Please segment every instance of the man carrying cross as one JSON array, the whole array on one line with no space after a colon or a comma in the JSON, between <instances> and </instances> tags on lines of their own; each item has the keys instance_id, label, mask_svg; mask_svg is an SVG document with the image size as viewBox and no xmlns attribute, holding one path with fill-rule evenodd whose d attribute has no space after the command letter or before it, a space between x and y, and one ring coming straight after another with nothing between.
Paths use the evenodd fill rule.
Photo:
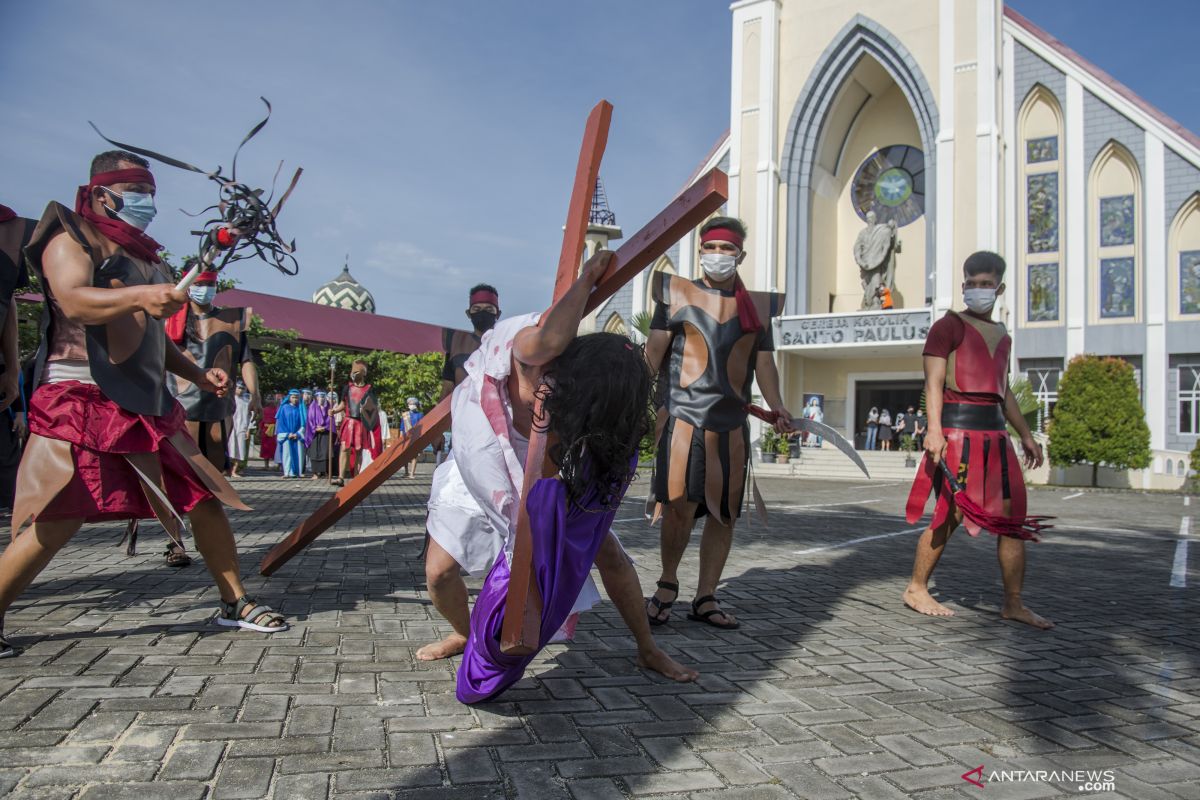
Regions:
<instances>
[{"instance_id":1,"label":"man carrying cross","mask_svg":"<svg viewBox=\"0 0 1200 800\"><path fill-rule=\"evenodd\" d=\"M271 633L288 629L282 616L246 597L240 577L234 537L220 502L247 510L234 490L200 452L186 431L184 411L166 390L166 371L174 373L218 396L227 391L229 378L221 369L204 370L183 355L165 335L162 321L186 302L157 253L161 246L143 232L155 215L155 181L144 158L122 151L109 151L93 159L89 184L79 187L74 212L56 203L49 204L25 252L26 262L39 275L45 293L47 333L38 356L39 378L29 405L30 440L19 473L13 521L14 539L0 557L0 658L17 654L2 634L3 614L84 522L156 517L171 530L182 513L189 515L196 541L221 595L219 623ZM32 517L32 531L21 532Z\"/></svg>"},{"instance_id":2,"label":"man carrying cross","mask_svg":"<svg viewBox=\"0 0 1200 800\"><path fill-rule=\"evenodd\" d=\"M518 677L530 657L499 663L484 630L499 629L499 613L508 592L508 566L524 480L524 456L532 430L535 394L543 393L557 474L541 481L530 511L543 528L536 539L562 559L555 567L557 594L544 597L543 618L551 632L600 599L587 574L594 562L616 607L636 639L639 665L680 681L694 680L698 673L675 662L655 644L644 615L637 573L609 527L636 466L636 448L647 423L638 413L648 402L651 380L637 349L627 339L608 333L575 338L589 292L608 266L612 253L602 252L588 261L576 282L538 326L540 314L523 315L500 324L485 335L479 349L466 363L467 378L453 393L454 450L437 471L429 518L430 545L425 566L432 600L454 629L453 635L418 651L418 659L431 660L462 652L470 635L473 643L460 672L458 693L463 702L477 702L499 693ZM474 614L468 616L466 588L459 569L479 570L493 567ZM557 518L563 526L551 530Z\"/></svg>"}]
</instances>

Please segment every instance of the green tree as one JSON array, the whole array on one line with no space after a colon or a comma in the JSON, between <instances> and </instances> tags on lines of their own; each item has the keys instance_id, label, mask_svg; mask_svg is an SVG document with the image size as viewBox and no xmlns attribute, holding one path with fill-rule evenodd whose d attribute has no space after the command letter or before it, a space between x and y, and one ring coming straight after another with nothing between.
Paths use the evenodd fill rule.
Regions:
<instances>
[{"instance_id":1,"label":"green tree","mask_svg":"<svg viewBox=\"0 0 1200 800\"><path fill-rule=\"evenodd\" d=\"M436 404L441 394L441 372L444 356L441 352L412 355L375 351L364 353L332 348L313 348L299 342L296 331L271 329L264 326L256 315L251 322L249 336L258 363L261 389L265 395L307 386L328 389L330 382L330 362L333 358L335 364L333 385L339 393L348 382L351 365L356 358L367 362L369 378L384 408L390 412L403 410L406 397L416 397L421 408L426 410Z\"/></svg>"},{"instance_id":2,"label":"green tree","mask_svg":"<svg viewBox=\"0 0 1200 800\"><path fill-rule=\"evenodd\" d=\"M1072 359L1059 384L1059 397L1049 428L1049 459L1056 466L1085 463L1092 465L1092 486L1097 485L1098 467L1102 464L1117 469L1143 469L1150 464L1150 436L1132 366L1118 358L1081 355Z\"/></svg>"},{"instance_id":3,"label":"green tree","mask_svg":"<svg viewBox=\"0 0 1200 800\"><path fill-rule=\"evenodd\" d=\"M1014 395L1021 413L1031 431L1037 431L1037 414L1040 404L1029 381L1024 377L1010 383L1010 388ZM1009 424L1009 430L1012 435L1016 435L1015 429Z\"/></svg>"}]
</instances>

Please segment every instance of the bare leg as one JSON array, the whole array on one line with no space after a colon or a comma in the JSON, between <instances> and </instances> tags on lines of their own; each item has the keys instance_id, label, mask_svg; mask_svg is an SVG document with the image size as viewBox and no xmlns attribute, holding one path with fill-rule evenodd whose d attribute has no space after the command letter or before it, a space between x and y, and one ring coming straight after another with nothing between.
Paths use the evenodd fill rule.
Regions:
<instances>
[{"instance_id":1,"label":"bare leg","mask_svg":"<svg viewBox=\"0 0 1200 800\"><path fill-rule=\"evenodd\" d=\"M415 478L417 474L417 466L418 460L414 458L409 464L407 470L407 474L409 478Z\"/></svg>"},{"instance_id":2,"label":"bare leg","mask_svg":"<svg viewBox=\"0 0 1200 800\"><path fill-rule=\"evenodd\" d=\"M344 481L348 470L350 453L347 449L343 448L339 455L339 479Z\"/></svg>"},{"instance_id":3,"label":"bare leg","mask_svg":"<svg viewBox=\"0 0 1200 800\"><path fill-rule=\"evenodd\" d=\"M1001 614L1002 618L1022 622L1040 629L1050 629L1055 625L1025 607L1021 599L1025 565L1025 542L1011 537L999 536L997 540L997 553L1004 586L1005 598Z\"/></svg>"},{"instance_id":4,"label":"bare leg","mask_svg":"<svg viewBox=\"0 0 1200 800\"><path fill-rule=\"evenodd\" d=\"M695 596L699 598L715 594L731 548L733 531L733 524L725 525L716 517L709 515L706 520L702 536L699 558L699 579ZM737 621L731 614L722 611L709 618L714 622L720 624L731 624ZM696 610L701 613L719 607L712 601L703 604Z\"/></svg>"},{"instance_id":5,"label":"bare leg","mask_svg":"<svg viewBox=\"0 0 1200 800\"><path fill-rule=\"evenodd\" d=\"M234 602L246 593L241 579L235 540L229 522L219 501L210 499L196 505L188 515L197 548L204 558L205 564L213 578L223 602Z\"/></svg>"},{"instance_id":6,"label":"bare leg","mask_svg":"<svg viewBox=\"0 0 1200 800\"><path fill-rule=\"evenodd\" d=\"M652 635L643 604L643 598L637 572L613 536L609 533L597 553L595 563L601 575L606 591L635 639L638 651L637 662L640 667L658 672L671 680L686 682L695 681L700 673L677 663L658 647Z\"/></svg>"},{"instance_id":7,"label":"bare leg","mask_svg":"<svg viewBox=\"0 0 1200 800\"><path fill-rule=\"evenodd\" d=\"M82 525L83 519L48 522L35 523L31 528L15 538L0 556L0 621L12 604L47 565L58 551L69 541Z\"/></svg>"},{"instance_id":8,"label":"bare leg","mask_svg":"<svg viewBox=\"0 0 1200 800\"><path fill-rule=\"evenodd\" d=\"M953 516L937 529L927 528L918 540L911 580L902 596L904 602L907 606L920 613L933 616L953 616L955 612L934 600L928 591L928 581L951 535L961 522L961 514L956 508Z\"/></svg>"},{"instance_id":9,"label":"bare leg","mask_svg":"<svg viewBox=\"0 0 1200 800\"><path fill-rule=\"evenodd\" d=\"M695 518L696 503L682 500L664 504L660 543L662 567L660 581L678 585L677 569L690 540ZM666 589L658 588L654 595L662 602L673 602L678 595ZM666 621L670 615L670 610L659 611L657 618ZM653 613L654 606L647 602L646 607L647 613Z\"/></svg>"},{"instance_id":10,"label":"bare leg","mask_svg":"<svg viewBox=\"0 0 1200 800\"><path fill-rule=\"evenodd\" d=\"M469 631L470 617L468 607L468 593L466 585L460 574L460 564L431 537L428 542L426 557L426 575L428 592L435 608L450 624L454 632L443 640L429 644L419 649L416 654L417 660L428 661L446 658L463 652Z\"/></svg>"}]
</instances>

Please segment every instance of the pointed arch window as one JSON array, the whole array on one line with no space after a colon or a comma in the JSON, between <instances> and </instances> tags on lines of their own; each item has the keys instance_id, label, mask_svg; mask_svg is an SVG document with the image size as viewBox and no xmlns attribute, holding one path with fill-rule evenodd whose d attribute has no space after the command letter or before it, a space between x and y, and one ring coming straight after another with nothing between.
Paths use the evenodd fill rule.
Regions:
<instances>
[{"instance_id":1,"label":"pointed arch window","mask_svg":"<svg viewBox=\"0 0 1200 800\"><path fill-rule=\"evenodd\" d=\"M1171 225L1168 244L1169 249L1168 262L1170 278L1170 300L1169 313L1172 318L1184 320L1200 320L1200 192L1194 194L1180 207Z\"/></svg>"},{"instance_id":2,"label":"pointed arch window","mask_svg":"<svg viewBox=\"0 0 1200 800\"><path fill-rule=\"evenodd\" d=\"M1060 144L1063 131L1063 116L1057 98L1045 87L1039 84L1032 89L1022 105L1018 122L1022 140L1020 171L1023 179L1023 242L1019 274L1016 279L1022 295L1020 318L1025 326L1052 326L1061 324L1062 315L1061 265L1063 261L1063 245L1060 233L1063 212L1061 192L1063 169Z\"/></svg>"},{"instance_id":3,"label":"pointed arch window","mask_svg":"<svg viewBox=\"0 0 1200 800\"><path fill-rule=\"evenodd\" d=\"M1089 178L1089 287L1092 323L1137 322L1141 320L1142 291L1141 240L1141 199L1140 174L1136 160L1124 146L1111 140L1101 150L1094 162Z\"/></svg>"}]
</instances>

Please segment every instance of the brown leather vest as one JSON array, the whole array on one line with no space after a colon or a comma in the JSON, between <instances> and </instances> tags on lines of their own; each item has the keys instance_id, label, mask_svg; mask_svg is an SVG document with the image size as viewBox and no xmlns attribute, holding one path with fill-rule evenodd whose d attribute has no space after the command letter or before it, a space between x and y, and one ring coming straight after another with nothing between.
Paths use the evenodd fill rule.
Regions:
<instances>
[{"instance_id":1,"label":"brown leather vest","mask_svg":"<svg viewBox=\"0 0 1200 800\"><path fill-rule=\"evenodd\" d=\"M744 333L741 328L734 294L709 288L700 280L694 281L660 272L653 281L652 292L654 300L668 306L668 329L673 335L669 353L669 380L666 408L671 415L705 430L720 432L731 430L744 424L747 416L744 406L749 403L755 363L763 331ZM751 291L750 295L762 324L767 327L782 308L783 294Z\"/></svg>"},{"instance_id":2,"label":"brown leather vest","mask_svg":"<svg viewBox=\"0 0 1200 800\"><path fill-rule=\"evenodd\" d=\"M351 384L346 386L346 412L349 418L360 420L365 428L369 431L374 431L379 425L379 406L374 392L370 384L365 384L361 388ZM359 394L356 398L356 389Z\"/></svg>"},{"instance_id":3,"label":"brown leather vest","mask_svg":"<svg viewBox=\"0 0 1200 800\"><path fill-rule=\"evenodd\" d=\"M127 411L152 416L166 415L174 401L166 387L165 372L166 340L163 321L150 317L144 310L117 318L103 325L84 326L86 351L92 378L108 398ZM90 255L94 268L93 285L98 288L120 288L130 286L168 283L173 280L164 263L154 264L134 258L119 248L108 258L102 257L104 237L88 222L58 202L51 202L43 214L25 251L27 262L42 282L47 304L43 317L43 339L38 364L43 363L51 341L56 336L70 335L69 331L56 331L50 323L50 304L55 302L43 273L41 260L46 245L60 230L64 231Z\"/></svg>"},{"instance_id":4,"label":"brown leather vest","mask_svg":"<svg viewBox=\"0 0 1200 800\"><path fill-rule=\"evenodd\" d=\"M947 360L945 386L954 391L969 394L993 394L1004 398L1008 385L1009 362L1012 340L1002 323L980 320L968 314L959 314L949 311L964 323L964 333L962 342L957 349L951 352Z\"/></svg>"},{"instance_id":5,"label":"brown leather vest","mask_svg":"<svg viewBox=\"0 0 1200 800\"><path fill-rule=\"evenodd\" d=\"M443 328L443 346L448 362L454 370L454 383L456 387L466 378L465 363L480 345L480 339L471 332L450 328Z\"/></svg>"},{"instance_id":6,"label":"brown leather vest","mask_svg":"<svg viewBox=\"0 0 1200 800\"><path fill-rule=\"evenodd\" d=\"M249 308L213 308L206 314L195 316L189 306L188 334L183 351L186 356L206 370L214 368L222 369L232 382L236 381L236 367L242 363L241 338L249 323ZM224 398L210 392L202 392L196 385L177 376L172 376L168 388L184 408L188 420L216 422L232 416L234 409L234 394L232 389Z\"/></svg>"}]
</instances>

